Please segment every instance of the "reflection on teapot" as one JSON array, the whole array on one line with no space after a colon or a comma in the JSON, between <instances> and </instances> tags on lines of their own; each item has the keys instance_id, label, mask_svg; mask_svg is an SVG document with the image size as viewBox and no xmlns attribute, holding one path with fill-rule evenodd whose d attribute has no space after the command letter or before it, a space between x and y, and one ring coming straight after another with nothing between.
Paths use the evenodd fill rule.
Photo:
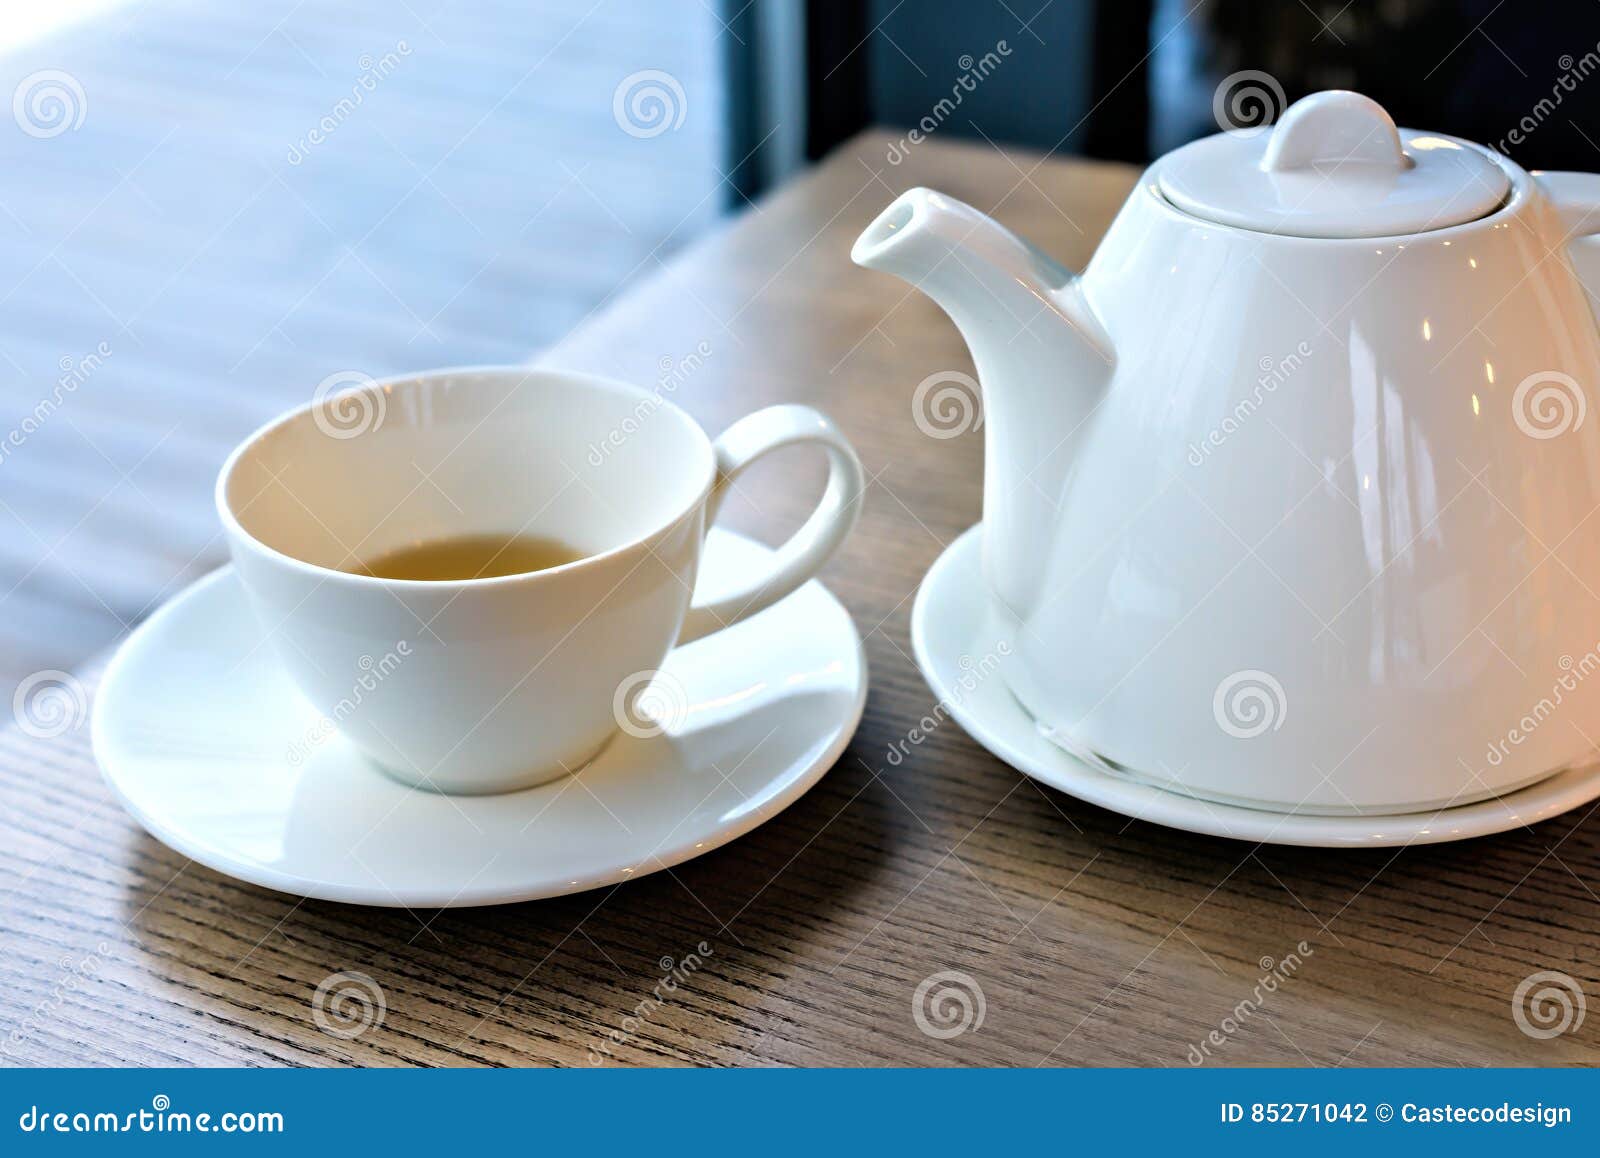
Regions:
<instances>
[{"instance_id":1,"label":"reflection on teapot","mask_svg":"<svg viewBox=\"0 0 1600 1158\"><path fill-rule=\"evenodd\" d=\"M1106 768L1192 794L1279 810L1332 813L1418 811L1500 794L1592 757L1600 739L1600 497L1600 420L1584 420L1600 379L1600 336L1585 286L1599 294L1600 176L1530 173L1485 149L1447 136L1397 129L1381 107L1356 93L1326 92L1299 101L1270 132L1218 134L1162 157L1142 176L1087 268L1077 276L976 209L924 188L903 193L859 237L853 259L913 282L951 315L969 345L985 396L984 564L994 626L1011 649L1005 682L1048 735Z\"/></svg>"}]
</instances>

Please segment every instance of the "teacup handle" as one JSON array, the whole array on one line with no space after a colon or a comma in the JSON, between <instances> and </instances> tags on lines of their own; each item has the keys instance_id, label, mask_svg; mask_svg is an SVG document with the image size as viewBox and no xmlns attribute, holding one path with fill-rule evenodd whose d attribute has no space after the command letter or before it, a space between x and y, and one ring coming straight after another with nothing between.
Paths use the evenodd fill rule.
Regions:
<instances>
[{"instance_id":1,"label":"teacup handle","mask_svg":"<svg viewBox=\"0 0 1600 1158\"><path fill-rule=\"evenodd\" d=\"M858 517L865 480L861 464L852 446L829 418L808 406L788 404L761 409L735 422L713 443L718 477L706 504L705 520L708 532L733 482L746 468L770 451L796 444L817 444L828 454L830 470L826 488L815 510L797 532L776 552L765 572L739 589L714 600L695 599L687 613L677 642L689 643L767 608L812 578L849 534Z\"/></svg>"}]
</instances>

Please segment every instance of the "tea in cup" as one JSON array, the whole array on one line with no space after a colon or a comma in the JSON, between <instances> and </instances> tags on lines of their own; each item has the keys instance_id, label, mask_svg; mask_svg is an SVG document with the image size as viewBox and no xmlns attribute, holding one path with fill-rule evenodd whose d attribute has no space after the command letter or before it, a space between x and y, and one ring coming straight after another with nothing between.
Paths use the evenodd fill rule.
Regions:
<instances>
[{"instance_id":1,"label":"tea in cup","mask_svg":"<svg viewBox=\"0 0 1600 1158\"><path fill-rule=\"evenodd\" d=\"M255 432L230 456L219 475L215 499L237 573L283 665L306 698L385 771L407 783L449 793L498 793L537 785L583 767L620 729L618 691L659 668L670 650L765 609L810 579L853 529L864 481L857 455L829 418L806 406L781 405L754 412L712 441L684 411L645 389L586 375L512 367L447 370L371 383L299 408ZM816 510L762 572L711 599L692 595L706 533L732 480L768 451L799 443L816 444L830 460L828 486Z\"/></svg>"}]
</instances>

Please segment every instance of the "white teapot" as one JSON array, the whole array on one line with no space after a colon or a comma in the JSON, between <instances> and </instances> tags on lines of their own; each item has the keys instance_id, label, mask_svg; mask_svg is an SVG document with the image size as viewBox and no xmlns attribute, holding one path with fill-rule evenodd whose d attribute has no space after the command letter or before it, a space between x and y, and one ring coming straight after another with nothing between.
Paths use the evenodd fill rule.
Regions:
<instances>
[{"instance_id":1,"label":"white teapot","mask_svg":"<svg viewBox=\"0 0 1600 1158\"><path fill-rule=\"evenodd\" d=\"M1528 172L1482 147L1438 134L1398 130L1381 106L1353 92L1322 92L1294 104L1269 133L1213 135L1160 158L1144 174L1082 275L1074 274L972 207L923 188L903 194L860 235L853 260L912 281L951 315L970 346L985 397L984 577L1007 685L1049 736L1105 769L1201 797L1281 811L1382 814L1432 810L1504 793L1593 758L1600 741L1600 418L1587 415L1600 381L1600 241L1600 175Z\"/></svg>"}]
</instances>

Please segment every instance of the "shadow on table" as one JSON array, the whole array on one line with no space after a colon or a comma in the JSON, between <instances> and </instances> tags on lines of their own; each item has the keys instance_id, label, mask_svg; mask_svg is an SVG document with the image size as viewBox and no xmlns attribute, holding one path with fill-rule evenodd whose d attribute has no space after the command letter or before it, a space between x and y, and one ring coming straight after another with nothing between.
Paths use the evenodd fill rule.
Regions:
<instances>
[{"instance_id":1,"label":"shadow on table","mask_svg":"<svg viewBox=\"0 0 1600 1158\"><path fill-rule=\"evenodd\" d=\"M887 816L897 805L849 750L815 788L762 827L702 857L619 885L543 901L456 910L381 909L294 898L233 880L177 856L140 831L137 857L159 865L125 897L129 929L146 953L172 962L153 982L171 998L229 1024L288 1042L291 1060L364 1064L645 1064L731 1061L734 1041L750 1031L737 1012L753 992L792 969L827 967L843 952L835 920L885 868Z\"/></svg>"}]
</instances>

